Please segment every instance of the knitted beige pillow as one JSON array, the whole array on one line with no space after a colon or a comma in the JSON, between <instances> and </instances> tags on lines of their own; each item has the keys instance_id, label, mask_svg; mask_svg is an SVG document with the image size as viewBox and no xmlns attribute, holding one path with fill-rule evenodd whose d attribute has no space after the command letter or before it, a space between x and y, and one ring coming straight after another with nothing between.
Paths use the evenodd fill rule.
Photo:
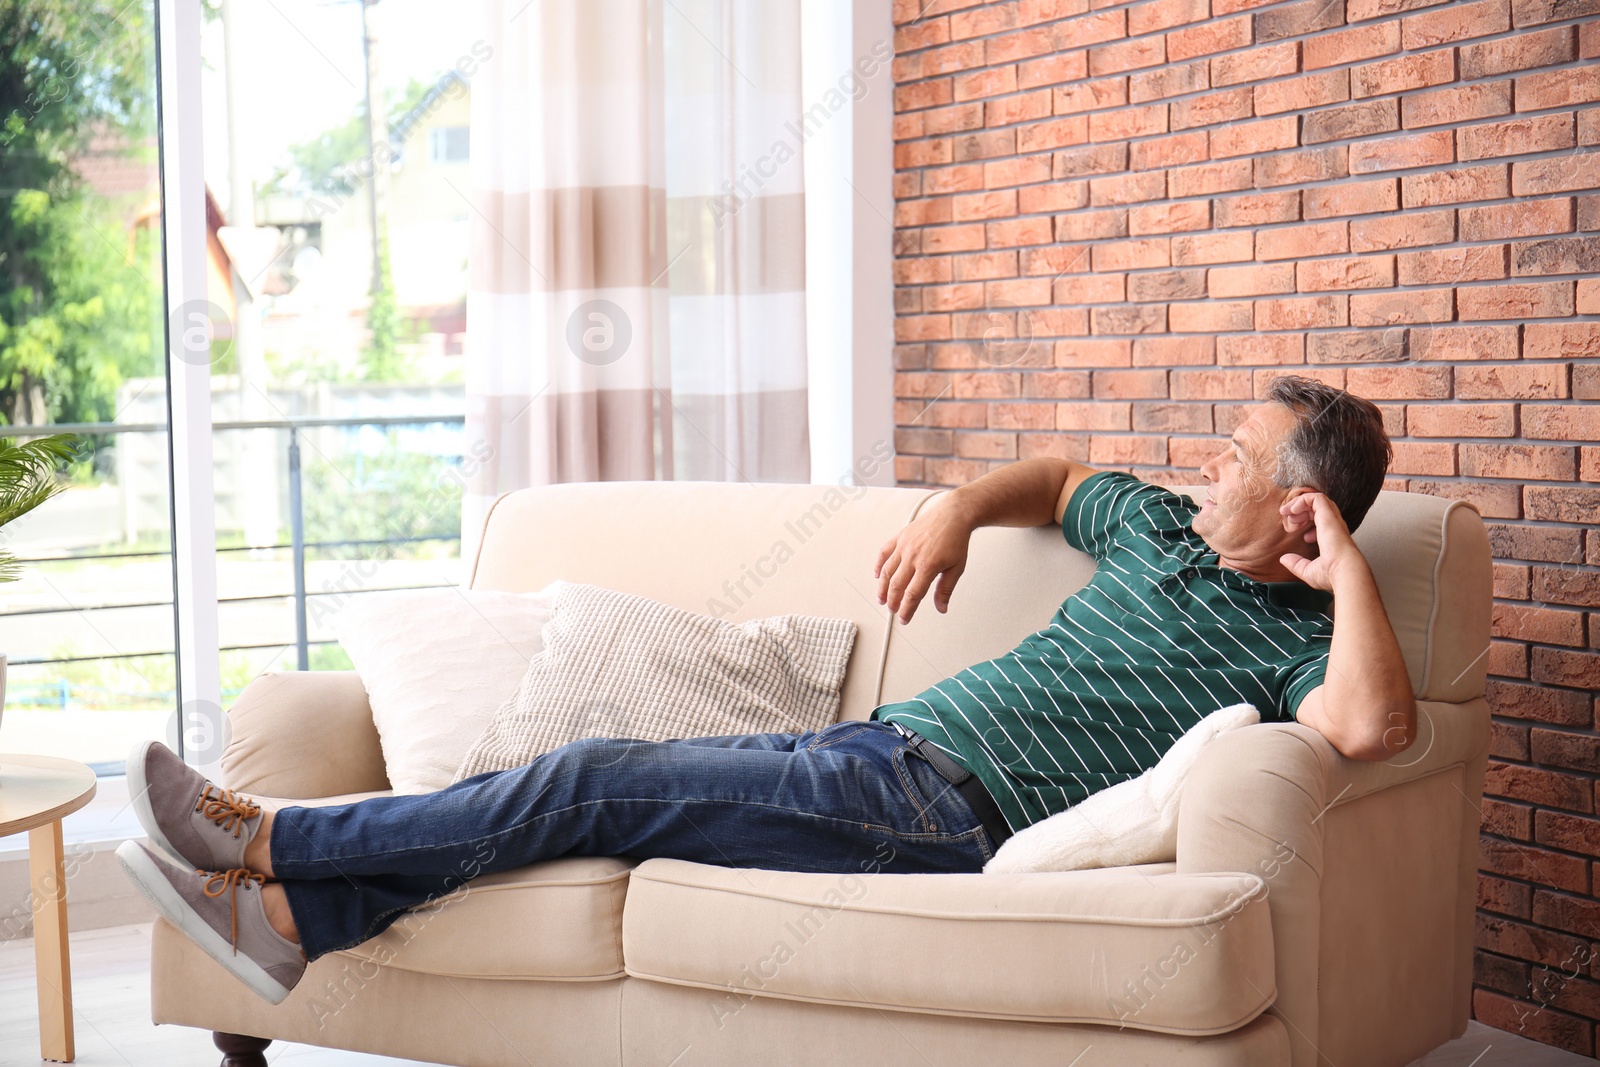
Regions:
<instances>
[{"instance_id":1,"label":"knitted beige pillow","mask_svg":"<svg viewBox=\"0 0 1600 1067\"><path fill-rule=\"evenodd\" d=\"M654 740L733 734L819 730L837 720L841 688L858 627L849 620L797 615L772 616L735 624L631 594L578 583L556 582L552 613L541 634L545 647L532 658L516 692L500 709L461 763L456 780L487 771L513 768L571 741L587 737L621 737Z\"/></svg>"}]
</instances>

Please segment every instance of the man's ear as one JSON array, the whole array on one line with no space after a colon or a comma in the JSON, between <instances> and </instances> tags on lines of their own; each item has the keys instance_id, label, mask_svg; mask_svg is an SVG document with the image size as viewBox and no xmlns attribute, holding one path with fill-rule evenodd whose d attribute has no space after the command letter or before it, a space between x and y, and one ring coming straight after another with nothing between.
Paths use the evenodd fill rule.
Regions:
<instances>
[{"instance_id":1,"label":"man's ear","mask_svg":"<svg viewBox=\"0 0 1600 1067\"><path fill-rule=\"evenodd\" d=\"M1283 504L1287 505L1302 496L1315 492L1313 488L1301 486L1289 490L1284 497ZM1280 512L1280 524L1286 533L1294 532L1296 529L1305 530L1306 523L1295 524L1289 515Z\"/></svg>"}]
</instances>

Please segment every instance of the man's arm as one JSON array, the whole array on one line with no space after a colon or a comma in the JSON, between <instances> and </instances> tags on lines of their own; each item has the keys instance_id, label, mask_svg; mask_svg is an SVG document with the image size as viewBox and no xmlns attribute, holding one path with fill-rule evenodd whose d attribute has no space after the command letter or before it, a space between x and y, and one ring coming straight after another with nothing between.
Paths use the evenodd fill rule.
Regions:
<instances>
[{"instance_id":1,"label":"man's arm","mask_svg":"<svg viewBox=\"0 0 1600 1067\"><path fill-rule=\"evenodd\" d=\"M1041 457L1016 462L995 470L947 494L938 504L942 507L954 506L965 510L973 529L983 526L1035 526L1053 522L1059 525L1072 495L1083 481L1098 472L1093 468L1071 461L1050 457Z\"/></svg>"},{"instance_id":2,"label":"man's arm","mask_svg":"<svg viewBox=\"0 0 1600 1067\"><path fill-rule=\"evenodd\" d=\"M1074 462L1052 457L1040 457L1006 465L943 495L881 547L874 569L879 603L886 603L903 624L909 621L937 577L934 604L939 613L947 612L951 593L965 567L971 533L980 526L1034 526L1054 522L1059 526L1073 492L1096 470Z\"/></svg>"},{"instance_id":3,"label":"man's arm","mask_svg":"<svg viewBox=\"0 0 1600 1067\"><path fill-rule=\"evenodd\" d=\"M1298 721L1319 730L1344 757L1361 760L1384 760L1406 749L1415 741L1416 705L1405 663L1368 564L1353 541L1335 504L1321 493L1305 493L1284 504L1283 512L1292 522L1306 526L1306 539L1319 545L1320 553L1316 560L1285 554L1280 561L1303 582L1334 593L1334 630L1324 682L1303 698L1295 715Z\"/></svg>"}]
</instances>

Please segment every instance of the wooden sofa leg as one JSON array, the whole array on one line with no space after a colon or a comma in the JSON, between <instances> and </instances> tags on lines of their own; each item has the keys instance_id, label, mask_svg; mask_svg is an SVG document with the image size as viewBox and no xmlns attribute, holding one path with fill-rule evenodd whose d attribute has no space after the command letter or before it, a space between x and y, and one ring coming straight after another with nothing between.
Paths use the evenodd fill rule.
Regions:
<instances>
[{"instance_id":1,"label":"wooden sofa leg","mask_svg":"<svg viewBox=\"0 0 1600 1067\"><path fill-rule=\"evenodd\" d=\"M221 1032L213 1032L214 1045L225 1054L219 1067L267 1067L267 1061L263 1053L271 1043L272 1040Z\"/></svg>"}]
</instances>

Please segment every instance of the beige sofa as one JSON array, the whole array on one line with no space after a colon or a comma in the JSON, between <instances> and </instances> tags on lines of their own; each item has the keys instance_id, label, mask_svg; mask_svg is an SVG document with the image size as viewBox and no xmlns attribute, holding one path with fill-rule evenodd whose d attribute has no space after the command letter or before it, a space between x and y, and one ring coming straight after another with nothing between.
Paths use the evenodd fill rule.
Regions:
<instances>
[{"instance_id":1,"label":"beige sofa","mask_svg":"<svg viewBox=\"0 0 1600 1067\"><path fill-rule=\"evenodd\" d=\"M1376 571L1422 702L1419 745L1387 765L1345 761L1315 732L1297 725L1258 725L1225 736L1206 751L1185 789L1176 863L1085 872L1013 875L894 875L891 856L877 874L794 874L654 859L571 858L480 879L357 950L321 958L283 1005L268 1007L163 923L154 932L154 1021L452 1064L1030 1064L1401 1065L1462 1032L1468 1016L1479 814L1488 725L1483 696L1490 607L1490 557L1484 527L1471 507L1426 496L1384 493L1358 537ZM844 690L842 717L864 718L876 704L909 696L972 662L1007 652L1091 574L1091 563L1052 528L980 530L947 616L925 605L909 625L890 624L870 574L878 546L939 495L931 490L705 483L593 483L534 488L503 497L490 514L471 580L474 588L531 591L558 577L604 585L739 619L788 611L849 617L861 627ZM292 802L323 802L387 789L379 745L360 682L350 673L264 675L230 711L233 737L224 762L229 786ZM218 1038L245 1065L266 1042Z\"/></svg>"}]
</instances>

